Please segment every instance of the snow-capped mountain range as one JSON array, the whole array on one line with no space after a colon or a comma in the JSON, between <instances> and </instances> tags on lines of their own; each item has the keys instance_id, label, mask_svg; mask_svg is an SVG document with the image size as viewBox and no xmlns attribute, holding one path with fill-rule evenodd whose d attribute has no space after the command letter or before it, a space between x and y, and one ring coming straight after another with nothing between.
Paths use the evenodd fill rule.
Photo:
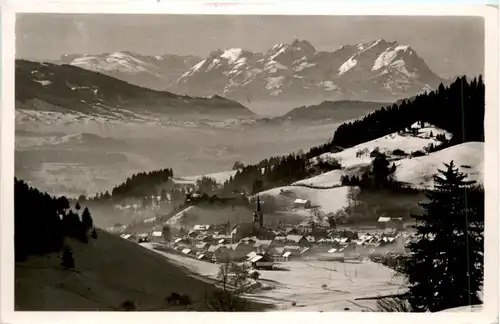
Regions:
<instances>
[{"instance_id":1,"label":"snow-capped mountain range","mask_svg":"<svg viewBox=\"0 0 500 324\"><path fill-rule=\"evenodd\" d=\"M264 53L258 53L238 48L212 51L206 58L186 57L172 55L154 56L147 56L126 52L96 55L67 55L62 58L60 62L103 73L137 85L193 96L205 96L218 95L245 103L283 101L305 104L327 100L357 100L390 101L412 96L418 93L434 88L444 80L431 71L422 58L409 46L381 39L355 45L345 45L332 52L318 51L308 41L295 39L291 44L277 44Z\"/></svg>"}]
</instances>

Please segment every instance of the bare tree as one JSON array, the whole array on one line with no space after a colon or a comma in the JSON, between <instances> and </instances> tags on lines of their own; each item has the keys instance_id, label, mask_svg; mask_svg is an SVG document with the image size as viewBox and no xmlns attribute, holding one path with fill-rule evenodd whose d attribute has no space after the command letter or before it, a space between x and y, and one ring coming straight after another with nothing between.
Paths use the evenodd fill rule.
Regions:
<instances>
[{"instance_id":1,"label":"bare tree","mask_svg":"<svg viewBox=\"0 0 500 324\"><path fill-rule=\"evenodd\" d=\"M246 308L246 303L241 296L245 292L247 284L247 280L250 276L248 267L244 264L240 265L232 262L227 262L220 265L217 277L222 285L223 290L215 292L209 296L205 296L205 303L208 309L214 311L239 311Z\"/></svg>"},{"instance_id":2,"label":"bare tree","mask_svg":"<svg viewBox=\"0 0 500 324\"><path fill-rule=\"evenodd\" d=\"M350 187L349 187L347 195L348 202L348 206L351 208L356 207L357 203L357 198L359 191L357 187L352 186Z\"/></svg>"},{"instance_id":3,"label":"bare tree","mask_svg":"<svg viewBox=\"0 0 500 324\"><path fill-rule=\"evenodd\" d=\"M171 230L169 226L165 224L164 224L162 228L162 234L166 242L169 242L171 238Z\"/></svg>"},{"instance_id":4,"label":"bare tree","mask_svg":"<svg viewBox=\"0 0 500 324\"><path fill-rule=\"evenodd\" d=\"M231 263L227 262L220 264L219 270L217 276L218 280L219 280L223 287L223 291L227 291L227 286L229 279L231 271Z\"/></svg>"}]
</instances>

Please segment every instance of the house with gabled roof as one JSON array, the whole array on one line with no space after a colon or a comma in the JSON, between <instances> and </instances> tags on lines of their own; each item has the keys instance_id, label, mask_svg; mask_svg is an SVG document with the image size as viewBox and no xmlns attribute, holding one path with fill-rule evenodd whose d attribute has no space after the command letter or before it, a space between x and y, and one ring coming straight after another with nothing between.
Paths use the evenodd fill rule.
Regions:
<instances>
[{"instance_id":1,"label":"house with gabled roof","mask_svg":"<svg viewBox=\"0 0 500 324\"><path fill-rule=\"evenodd\" d=\"M267 255L256 254L258 255L252 257L249 261L249 262L253 268L260 269L265 269L270 270L272 269L274 265L274 261L272 257L271 257Z\"/></svg>"},{"instance_id":2,"label":"house with gabled roof","mask_svg":"<svg viewBox=\"0 0 500 324\"><path fill-rule=\"evenodd\" d=\"M244 260L249 253L254 251L253 245L240 242L241 243L231 244L229 245L230 251L230 256L231 260L235 261L239 261Z\"/></svg>"},{"instance_id":3,"label":"house with gabled roof","mask_svg":"<svg viewBox=\"0 0 500 324\"><path fill-rule=\"evenodd\" d=\"M379 216L378 221L379 228L386 229L401 230L404 228L403 223L403 218L401 217L380 217Z\"/></svg>"},{"instance_id":4,"label":"house with gabled roof","mask_svg":"<svg viewBox=\"0 0 500 324\"><path fill-rule=\"evenodd\" d=\"M227 246L223 245L213 245L208 248L208 250L204 253L210 255L213 261L218 263L230 261L230 250Z\"/></svg>"},{"instance_id":5,"label":"house with gabled roof","mask_svg":"<svg viewBox=\"0 0 500 324\"><path fill-rule=\"evenodd\" d=\"M286 238L286 236L277 236L273 238L271 242L272 246L278 247L282 247L285 246Z\"/></svg>"},{"instance_id":6,"label":"house with gabled roof","mask_svg":"<svg viewBox=\"0 0 500 324\"><path fill-rule=\"evenodd\" d=\"M311 245L307 238L302 235L287 235L286 238L286 244L289 245L296 245L304 247L307 247Z\"/></svg>"},{"instance_id":7,"label":"house with gabled roof","mask_svg":"<svg viewBox=\"0 0 500 324\"><path fill-rule=\"evenodd\" d=\"M204 251L208 250L208 249L210 246L210 244L205 242L201 242L203 243L199 243L195 245L195 249L198 251Z\"/></svg>"},{"instance_id":8,"label":"house with gabled roof","mask_svg":"<svg viewBox=\"0 0 500 324\"><path fill-rule=\"evenodd\" d=\"M307 199L302 199L299 198L295 199L293 204L295 208L302 208L306 209L311 208L311 201Z\"/></svg>"},{"instance_id":9,"label":"house with gabled roof","mask_svg":"<svg viewBox=\"0 0 500 324\"><path fill-rule=\"evenodd\" d=\"M207 231L209 230L211 226L209 225L200 225L196 224L198 225L194 225L193 230L196 231Z\"/></svg>"}]
</instances>

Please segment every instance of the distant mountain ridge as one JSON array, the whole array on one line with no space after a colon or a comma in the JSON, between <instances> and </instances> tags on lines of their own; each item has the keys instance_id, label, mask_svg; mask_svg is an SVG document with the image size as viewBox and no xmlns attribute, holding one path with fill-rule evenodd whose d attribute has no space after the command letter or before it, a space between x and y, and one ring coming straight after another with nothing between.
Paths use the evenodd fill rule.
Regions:
<instances>
[{"instance_id":1,"label":"distant mountain ridge","mask_svg":"<svg viewBox=\"0 0 500 324\"><path fill-rule=\"evenodd\" d=\"M334 51L318 51L309 41L296 39L290 44L277 44L264 53L258 53L238 48L214 51L204 58L164 55L161 60L154 56L147 56L126 52L86 56L68 55L60 60L86 69L99 71L134 84L194 96L207 96L216 95L250 104L257 102L290 102L290 106L309 105L323 101L352 100L392 102L399 99L410 97L422 92L436 88L440 83L446 81L434 73L410 46L402 45L396 42L380 39L355 45L345 45ZM162 62L176 62L162 65Z\"/></svg>"},{"instance_id":2,"label":"distant mountain ridge","mask_svg":"<svg viewBox=\"0 0 500 324\"><path fill-rule=\"evenodd\" d=\"M354 118L357 118L381 108L381 107L389 105L389 103L340 100L342 101L325 101L318 105L304 106L296 108L292 110L283 116L275 118L285 121L311 121L315 122L322 121L334 121L339 122Z\"/></svg>"},{"instance_id":3,"label":"distant mountain ridge","mask_svg":"<svg viewBox=\"0 0 500 324\"><path fill-rule=\"evenodd\" d=\"M142 87L150 88L156 90L165 90L183 74L189 68L201 60L200 57L188 55L184 56L168 54L153 56L143 55L126 51L121 52L105 53L94 55L81 55L77 54L63 55L57 63L62 64L67 64L102 73Z\"/></svg>"},{"instance_id":4,"label":"distant mountain ridge","mask_svg":"<svg viewBox=\"0 0 500 324\"><path fill-rule=\"evenodd\" d=\"M16 109L21 109L80 113L97 116L112 116L122 118L135 118L141 115L166 118L177 117L202 118L236 118L253 116L252 112L238 102L226 99L219 96L212 96L208 98L197 98L152 90L147 88L142 88L105 75L69 65L58 65L47 63L40 63L21 60L16 60L15 89Z\"/></svg>"}]
</instances>

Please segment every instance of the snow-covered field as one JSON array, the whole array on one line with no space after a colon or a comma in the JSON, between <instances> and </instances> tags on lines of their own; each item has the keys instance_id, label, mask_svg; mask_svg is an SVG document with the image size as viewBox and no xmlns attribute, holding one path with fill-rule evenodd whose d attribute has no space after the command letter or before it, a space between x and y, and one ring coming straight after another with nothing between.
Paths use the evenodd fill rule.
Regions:
<instances>
[{"instance_id":1,"label":"snow-covered field","mask_svg":"<svg viewBox=\"0 0 500 324\"><path fill-rule=\"evenodd\" d=\"M337 212L348 205L347 195L350 187L342 187L326 189L316 189L298 186L286 186L284 187L280 187L261 192L259 195L263 196L270 195L268 196L278 197L284 192L290 193L297 197L297 198L310 200L312 205L318 206L324 213Z\"/></svg>"},{"instance_id":2,"label":"snow-covered field","mask_svg":"<svg viewBox=\"0 0 500 324\"><path fill-rule=\"evenodd\" d=\"M60 253L53 253L42 256L32 256L27 261L15 264L15 311L120 311L120 304L127 300L134 300L139 310L178 310L164 301L171 292L190 295L193 301L193 310L206 311L206 307L199 297L204 292L214 291L213 283L205 278L194 275L185 269L174 265L166 259L133 243L102 231L98 231L98 239L85 244L70 239L64 242L71 247L75 261L75 269L64 271L60 266Z\"/></svg>"},{"instance_id":3,"label":"snow-covered field","mask_svg":"<svg viewBox=\"0 0 500 324\"><path fill-rule=\"evenodd\" d=\"M435 138L438 134L444 134L447 139L451 138L451 134L443 130L426 123L423 128L418 128L415 124L411 126L418 129L418 133L414 135L409 133L401 134L396 132L374 140L360 144L337 153L326 153L312 159L315 161L318 159L324 160L335 159L345 168L350 168L355 166L364 165L371 163L370 152L378 148L381 153L385 153L391 155L394 150L398 149L402 150L408 154L412 152L422 150L427 146L431 144L437 145L442 143ZM431 132L434 137L429 137Z\"/></svg>"},{"instance_id":4,"label":"snow-covered field","mask_svg":"<svg viewBox=\"0 0 500 324\"><path fill-rule=\"evenodd\" d=\"M203 178L204 177L208 177L213 179L218 183L222 184L223 183L231 177L235 175L237 171L236 170L232 170L230 171L225 171L201 175L191 176L186 176L177 178L178 180L182 180L194 183L199 179Z\"/></svg>"},{"instance_id":5,"label":"snow-covered field","mask_svg":"<svg viewBox=\"0 0 500 324\"><path fill-rule=\"evenodd\" d=\"M352 175L358 173L361 168L370 166L372 159L368 154L376 148L390 156L394 150L399 149L407 153L423 149L431 143L436 145L441 143L434 138L438 134L443 134L448 138L452 137L450 133L427 124L419 129L417 135L394 133L369 142L363 143L338 153L325 153L314 159L335 159L339 161L343 168L339 170L335 170L296 182L292 185L304 185L319 188L329 188L341 185L341 175ZM438 168L443 169L443 163L448 163L453 159L460 171L469 175L469 180L483 182L484 143L478 142L470 142L455 146L420 157L402 158L395 162L396 168L396 180L410 185L416 188L431 188L433 184L433 175L437 173ZM428 137L432 131L434 137ZM412 127L417 128L416 123ZM364 152L363 155L357 152Z\"/></svg>"},{"instance_id":6,"label":"snow-covered field","mask_svg":"<svg viewBox=\"0 0 500 324\"><path fill-rule=\"evenodd\" d=\"M444 163L448 163L453 160L456 167L462 172L468 175L467 180L472 180L483 184L484 176L484 143L480 142L467 142L420 157L406 158L395 161L396 168L395 179L400 182L410 185L415 188L432 188L434 184L433 175L437 174L439 169L444 169ZM292 185L304 185L319 188L330 188L341 185L341 176L355 174L359 169L370 165L370 162L357 164L346 169L335 170L313 177L296 182Z\"/></svg>"},{"instance_id":7,"label":"snow-covered field","mask_svg":"<svg viewBox=\"0 0 500 324\"><path fill-rule=\"evenodd\" d=\"M448 163L453 160L455 165L462 172L468 175L467 180L473 180L482 183L484 179L484 142L467 142L429 154L430 155L409 159L404 159L396 162L396 179L401 182L408 183L415 187L428 188L433 186L433 175L438 173L438 169L443 170L445 167L443 163Z\"/></svg>"},{"instance_id":8,"label":"snow-covered field","mask_svg":"<svg viewBox=\"0 0 500 324\"><path fill-rule=\"evenodd\" d=\"M248 298L262 303L273 304L280 311L344 311L345 307L352 311L368 311L376 309L376 302L372 300L355 300L359 298L395 294L403 291L401 277L397 277L393 271L383 265L367 261L359 263L349 263L314 261L290 261L279 264L280 270L259 270L260 276L259 282L270 289L248 294ZM159 254L163 255L173 263L185 267L193 272L212 279L217 277L218 265L175 254L154 250ZM151 244L143 244L144 247L152 249ZM292 306L292 301L296 301L296 306Z\"/></svg>"},{"instance_id":9,"label":"snow-covered field","mask_svg":"<svg viewBox=\"0 0 500 324\"><path fill-rule=\"evenodd\" d=\"M376 300L355 300L359 298L394 294L404 291L402 287L403 281L401 277L397 277L393 271L382 265L368 261L359 263L351 263L312 261L308 262L296 261L283 262L280 266L286 270L282 271L261 271L261 281L275 288L263 291L252 296L257 300L263 302L270 301L281 311L343 311L347 308L351 311L376 311ZM294 300L297 306L291 305ZM326 284L326 288L321 287Z\"/></svg>"},{"instance_id":10,"label":"snow-covered field","mask_svg":"<svg viewBox=\"0 0 500 324\"><path fill-rule=\"evenodd\" d=\"M358 173L359 169L370 165L370 163L364 163L352 167L348 169L342 169L330 171L316 176L298 181L292 184L294 186L309 186L317 188L330 188L341 185L341 177L344 175L348 175L350 176Z\"/></svg>"}]
</instances>

